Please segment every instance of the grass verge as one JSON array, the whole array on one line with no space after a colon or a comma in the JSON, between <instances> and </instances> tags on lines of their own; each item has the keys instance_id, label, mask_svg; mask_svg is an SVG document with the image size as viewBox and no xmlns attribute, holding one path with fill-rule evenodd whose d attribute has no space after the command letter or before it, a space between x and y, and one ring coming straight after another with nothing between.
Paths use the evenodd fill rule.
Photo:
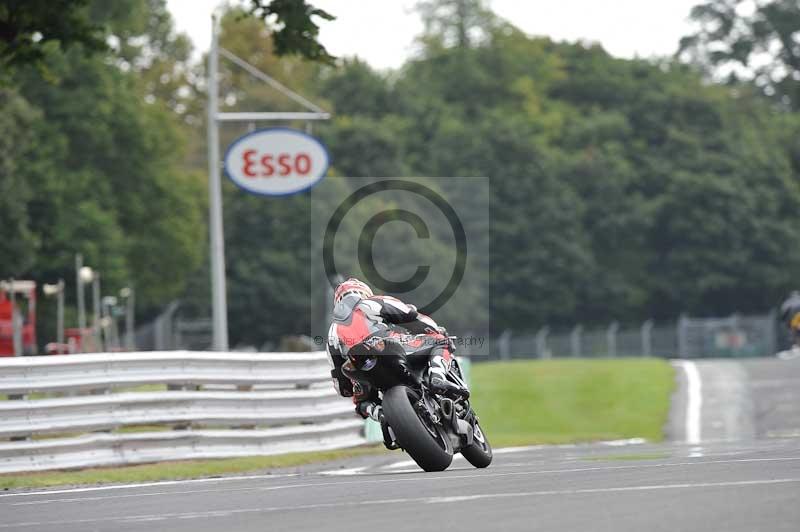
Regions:
<instances>
[{"instance_id":1,"label":"grass verge","mask_svg":"<svg viewBox=\"0 0 800 532\"><path fill-rule=\"evenodd\" d=\"M520 361L472 365L473 404L494 447L546 443L551 444L641 437L651 441L661 441L669 410L670 396L674 385L673 368L661 359L632 359Z\"/></svg>"},{"instance_id":2,"label":"grass verge","mask_svg":"<svg viewBox=\"0 0 800 532\"><path fill-rule=\"evenodd\" d=\"M239 474L278 468L299 466L307 464L388 452L380 445L328 451L224 459L189 461L183 461L110 468L95 468L76 471L63 471L0 475L0 490L50 487L54 486L148 482L167 480L213 477L229 474Z\"/></svg>"}]
</instances>

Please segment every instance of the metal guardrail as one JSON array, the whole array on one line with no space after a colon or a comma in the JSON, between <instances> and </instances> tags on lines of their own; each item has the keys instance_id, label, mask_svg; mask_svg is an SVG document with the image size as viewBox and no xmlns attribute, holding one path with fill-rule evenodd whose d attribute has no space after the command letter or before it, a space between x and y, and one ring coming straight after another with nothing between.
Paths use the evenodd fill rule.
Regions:
<instances>
[{"instance_id":1,"label":"metal guardrail","mask_svg":"<svg viewBox=\"0 0 800 532\"><path fill-rule=\"evenodd\" d=\"M50 433L101 430L110 430L129 425L145 425L162 424L187 426L195 425L280 425L296 423L315 423L337 417L352 417L353 405L328 390L299 390L280 392L201 392L185 391L129 393L106 395L0 402L0 438Z\"/></svg>"},{"instance_id":2,"label":"metal guardrail","mask_svg":"<svg viewBox=\"0 0 800 532\"><path fill-rule=\"evenodd\" d=\"M274 428L262 430L211 430L110 434L92 434L65 439L0 443L0 473L88 467L112 466L164 461L281 454L293 452L316 451L350 447L363 444L363 421L359 419L331 421L324 424Z\"/></svg>"},{"instance_id":3,"label":"metal guardrail","mask_svg":"<svg viewBox=\"0 0 800 532\"><path fill-rule=\"evenodd\" d=\"M289 386L304 385L329 381L330 375L325 354L321 352L313 353L234 353L167 351L151 352L105 353L48 357L20 357L0 359L0 394L23 394L62 391L76 391L151 384L193 385L214 384L233 384L243 386L266 384L276 384Z\"/></svg>"},{"instance_id":4,"label":"metal guardrail","mask_svg":"<svg viewBox=\"0 0 800 532\"><path fill-rule=\"evenodd\" d=\"M0 438L12 441L0 441L0 473L107 465L119 465L170 460L240 456L332 449L364 444L363 421L354 417L351 403L339 397L330 386L315 386L331 379L325 353L228 353L183 351L77 355L0 359L0 392L15 400L0 401ZM128 390L124 388L154 384L180 386L190 389L170 391ZM114 432L122 427L147 425L148 432ZM232 391L197 391L197 387L227 385ZM50 395L44 398L28 398L27 394Z\"/></svg>"}]
</instances>

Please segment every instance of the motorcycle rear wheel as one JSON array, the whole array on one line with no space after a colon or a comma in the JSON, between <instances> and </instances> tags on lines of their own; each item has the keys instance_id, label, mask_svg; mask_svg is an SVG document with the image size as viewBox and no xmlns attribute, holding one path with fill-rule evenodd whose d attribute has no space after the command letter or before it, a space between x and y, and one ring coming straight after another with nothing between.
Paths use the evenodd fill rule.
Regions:
<instances>
[{"instance_id":1,"label":"motorcycle rear wheel","mask_svg":"<svg viewBox=\"0 0 800 532\"><path fill-rule=\"evenodd\" d=\"M386 419L393 432L400 447L404 449L421 468L428 472L443 471L451 464L453 457L453 450L451 441L442 428L428 420L418 413L415 404L419 398L419 394L413 389L400 385L387 390L383 396L383 408Z\"/></svg>"}]
</instances>

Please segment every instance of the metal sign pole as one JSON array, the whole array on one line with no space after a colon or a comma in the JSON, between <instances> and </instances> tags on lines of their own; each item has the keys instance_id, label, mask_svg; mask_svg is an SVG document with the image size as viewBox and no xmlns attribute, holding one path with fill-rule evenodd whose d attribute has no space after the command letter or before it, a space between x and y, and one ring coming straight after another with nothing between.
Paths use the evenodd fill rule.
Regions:
<instances>
[{"instance_id":1,"label":"metal sign pole","mask_svg":"<svg viewBox=\"0 0 800 532\"><path fill-rule=\"evenodd\" d=\"M95 270L92 282L93 310L94 317L93 326L93 333L96 344L94 350L103 351L103 342L101 318L100 285L100 276L99 272Z\"/></svg>"},{"instance_id":2,"label":"metal sign pole","mask_svg":"<svg viewBox=\"0 0 800 532\"><path fill-rule=\"evenodd\" d=\"M225 261L221 187L219 137L219 126L221 122L252 122L265 120L272 121L327 120L331 115L312 102L293 91L254 66L219 46L219 20L216 15L212 15L212 36L208 62L208 75L207 79L208 101L207 113L209 173L209 210L212 301L213 351L225 351L229 349L227 314ZM220 55L227 59L290 99L304 107L308 111L296 112L219 112L218 95L218 72Z\"/></svg>"},{"instance_id":3,"label":"metal sign pole","mask_svg":"<svg viewBox=\"0 0 800 532\"><path fill-rule=\"evenodd\" d=\"M76 284L77 290L78 318L78 324L80 343L80 350L82 353L85 349L85 342L86 316L85 311L84 284L81 275L81 270L83 267L83 258L81 253L75 255Z\"/></svg>"},{"instance_id":4,"label":"metal sign pole","mask_svg":"<svg viewBox=\"0 0 800 532\"><path fill-rule=\"evenodd\" d=\"M214 351L228 351L228 335L225 267L220 167L219 154L218 113L218 21L216 16L212 16L212 39L208 62L208 125L209 175L209 193L210 201L209 208L212 298L213 347Z\"/></svg>"},{"instance_id":5,"label":"metal sign pole","mask_svg":"<svg viewBox=\"0 0 800 532\"><path fill-rule=\"evenodd\" d=\"M135 348L135 328L134 323L135 315L135 292L133 287L129 287L128 296L126 299L127 306L126 311L126 330L127 334L126 341L126 347L129 351L133 351Z\"/></svg>"},{"instance_id":6,"label":"metal sign pole","mask_svg":"<svg viewBox=\"0 0 800 532\"><path fill-rule=\"evenodd\" d=\"M62 348L64 344L64 294L65 284L63 279L59 279L58 283L57 304L57 342L58 346L57 351L60 355L63 351Z\"/></svg>"},{"instance_id":7,"label":"metal sign pole","mask_svg":"<svg viewBox=\"0 0 800 532\"><path fill-rule=\"evenodd\" d=\"M14 352L14 356L23 356L22 333L21 320L16 303L15 284L15 279L11 277L9 284L9 288L11 307L12 339L13 348Z\"/></svg>"}]
</instances>

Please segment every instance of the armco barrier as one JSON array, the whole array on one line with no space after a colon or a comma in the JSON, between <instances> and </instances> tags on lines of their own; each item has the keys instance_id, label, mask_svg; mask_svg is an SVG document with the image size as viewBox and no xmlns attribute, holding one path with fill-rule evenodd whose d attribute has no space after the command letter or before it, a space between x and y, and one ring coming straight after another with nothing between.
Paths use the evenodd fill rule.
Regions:
<instances>
[{"instance_id":1,"label":"armco barrier","mask_svg":"<svg viewBox=\"0 0 800 532\"><path fill-rule=\"evenodd\" d=\"M346 419L315 425L273 428L262 430L209 430L116 434L94 434L62 439L0 443L0 473L86 467L111 466L164 461L281 454L295 452L316 451L350 447L363 444L363 422L359 419Z\"/></svg>"},{"instance_id":2,"label":"armco barrier","mask_svg":"<svg viewBox=\"0 0 800 532\"><path fill-rule=\"evenodd\" d=\"M213 384L234 384L242 386L273 384L289 386L306 385L327 381L331 378L324 352L310 353L238 353L167 351L153 352L104 353L45 357L21 357L0 359L0 394L19 394L70 391L93 390L116 387L152 384L192 385Z\"/></svg>"},{"instance_id":3,"label":"armco barrier","mask_svg":"<svg viewBox=\"0 0 800 532\"><path fill-rule=\"evenodd\" d=\"M170 460L274 454L348 447L364 443L363 421L354 417L351 402L340 398L328 384L330 376L325 353L232 353L179 351L8 358L0 360L0 394L7 394L10 400L0 402L0 441L0 464L0 473L107 465L119 465ZM147 432L112 432L126 427L162 425ZM204 386L230 385L231 391L205 391ZM178 390L155 391L144 385L167 385Z\"/></svg>"},{"instance_id":4,"label":"armco barrier","mask_svg":"<svg viewBox=\"0 0 800 532\"><path fill-rule=\"evenodd\" d=\"M147 425L160 424L183 425L195 424L206 425L279 425L325 421L334 417L344 417L353 413L353 404L326 390L319 389L270 392L205 392L183 391L130 393L45 399L6 401L0 402L0 438L38 434L101 430L110 430L128 425Z\"/></svg>"}]
</instances>

